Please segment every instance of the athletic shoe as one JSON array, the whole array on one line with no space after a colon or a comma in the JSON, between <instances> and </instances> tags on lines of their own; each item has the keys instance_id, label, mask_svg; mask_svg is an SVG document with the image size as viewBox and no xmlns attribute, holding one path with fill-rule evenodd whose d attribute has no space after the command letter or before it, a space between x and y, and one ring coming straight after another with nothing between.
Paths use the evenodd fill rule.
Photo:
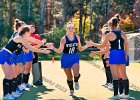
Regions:
<instances>
[{"instance_id":1,"label":"athletic shoe","mask_svg":"<svg viewBox=\"0 0 140 100\"><path fill-rule=\"evenodd\" d=\"M28 88L32 87L34 85L27 83L26 86Z\"/></svg>"},{"instance_id":2,"label":"athletic shoe","mask_svg":"<svg viewBox=\"0 0 140 100\"><path fill-rule=\"evenodd\" d=\"M15 94L20 96L22 94L16 91L15 93L14 91Z\"/></svg>"},{"instance_id":3,"label":"athletic shoe","mask_svg":"<svg viewBox=\"0 0 140 100\"><path fill-rule=\"evenodd\" d=\"M18 84L18 89L22 91L25 91L25 88L23 86L19 85Z\"/></svg>"},{"instance_id":4,"label":"athletic shoe","mask_svg":"<svg viewBox=\"0 0 140 100\"><path fill-rule=\"evenodd\" d=\"M3 100L15 100L15 98L13 98L9 93L3 97Z\"/></svg>"},{"instance_id":5,"label":"athletic shoe","mask_svg":"<svg viewBox=\"0 0 140 100\"><path fill-rule=\"evenodd\" d=\"M27 88L25 83L21 84L21 85L24 90L26 90L26 88Z\"/></svg>"},{"instance_id":6,"label":"athletic shoe","mask_svg":"<svg viewBox=\"0 0 140 100\"><path fill-rule=\"evenodd\" d=\"M24 87L26 88L30 88L32 85L28 83L23 83Z\"/></svg>"},{"instance_id":7,"label":"athletic shoe","mask_svg":"<svg viewBox=\"0 0 140 100\"><path fill-rule=\"evenodd\" d=\"M114 85L110 83L110 85L109 83L107 88L112 91L114 90L113 86Z\"/></svg>"},{"instance_id":8,"label":"athletic shoe","mask_svg":"<svg viewBox=\"0 0 140 100\"><path fill-rule=\"evenodd\" d=\"M119 98L124 99L129 99L131 97L129 95L125 95L121 94L120 96L119 94Z\"/></svg>"},{"instance_id":9,"label":"athletic shoe","mask_svg":"<svg viewBox=\"0 0 140 100\"><path fill-rule=\"evenodd\" d=\"M17 89L15 93L19 95L22 95L23 93L23 91L18 90Z\"/></svg>"},{"instance_id":10,"label":"athletic shoe","mask_svg":"<svg viewBox=\"0 0 140 100\"><path fill-rule=\"evenodd\" d=\"M119 96L117 95L115 96L114 96L108 99L116 100L119 100Z\"/></svg>"},{"instance_id":11,"label":"athletic shoe","mask_svg":"<svg viewBox=\"0 0 140 100\"><path fill-rule=\"evenodd\" d=\"M39 80L35 83L33 83L33 85L38 86L42 86L44 84Z\"/></svg>"},{"instance_id":12,"label":"athletic shoe","mask_svg":"<svg viewBox=\"0 0 140 100\"><path fill-rule=\"evenodd\" d=\"M24 90L20 90L18 87L16 90L17 93L22 94L23 94Z\"/></svg>"},{"instance_id":13,"label":"athletic shoe","mask_svg":"<svg viewBox=\"0 0 140 100\"><path fill-rule=\"evenodd\" d=\"M79 90L80 86L79 87L79 82L75 82L75 90Z\"/></svg>"},{"instance_id":14,"label":"athletic shoe","mask_svg":"<svg viewBox=\"0 0 140 100\"><path fill-rule=\"evenodd\" d=\"M106 88L107 88L109 83L106 83L101 86L104 86Z\"/></svg>"},{"instance_id":15,"label":"athletic shoe","mask_svg":"<svg viewBox=\"0 0 140 100\"><path fill-rule=\"evenodd\" d=\"M74 90L70 90L70 96L74 96Z\"/></svg>"},{"instance_id":16,"label":"athletic shoe","mask_svg":"<svg viewBox=\"0 0 140 100\"><path fill-rule=\"evenodd\" d=\"M13 98L17 98L21 95L18 95L14 92L13 91L11 95Z\"/></svg>"}]
</instances>

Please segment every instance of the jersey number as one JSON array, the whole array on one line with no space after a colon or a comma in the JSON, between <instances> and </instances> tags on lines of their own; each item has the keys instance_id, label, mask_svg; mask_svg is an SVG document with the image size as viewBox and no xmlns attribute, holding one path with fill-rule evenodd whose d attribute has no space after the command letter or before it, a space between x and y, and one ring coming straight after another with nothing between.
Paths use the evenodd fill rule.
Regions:
<instances>
[{"instance_id":1,"label":"jersey number","mask_svg":"<svg viewBox=\"0 0 140 100\"><path fill-rule=\"evenodd\" d=\"M75 50L75 47L73 47L69 49L69 54L73 54Z\"/></svg>"},{"instance_id":2,"label":"jersey number","mask_svg":"<svg viewBox=\"0 0 140 100\"><path fill-rule=\"evenodd\" d=\"M119 48L120 49L121 49L120 40L118 40Z\"/></svg>"}]
</instances>

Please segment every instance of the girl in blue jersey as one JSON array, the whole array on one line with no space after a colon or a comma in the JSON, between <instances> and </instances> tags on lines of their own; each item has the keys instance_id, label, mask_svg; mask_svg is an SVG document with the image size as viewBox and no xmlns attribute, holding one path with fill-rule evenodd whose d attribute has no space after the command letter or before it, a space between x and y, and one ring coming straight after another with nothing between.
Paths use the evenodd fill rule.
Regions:
<instances>
[{"instance_id":1,"label":"girl in blue jersey","mask_svg":"<svg viewBox=\"0 0 140 100\"><path fill-rule=\"evenodd\" d=\"M122 33L122 31L118 29L118 23L119 23L117 18L116 17L112 17L109 21L108 24L111 30L111 33L107 34L105 38L105 39L102 44L98 44L91 41L86 42L89 44L91 44L91 46L95 46L96 47L101 48L105 47L108 42L110 42L111 46L110 50L109 61L112 74L113 78L114 95L113 98L116 99L123 98L128 99L129 97L129 82L128 78L126 74L126 62L128 58L127 59L128 53L128 46L127 37L126 35ZM121 95L118 95L118 91L119 87L118 88L119 82L119 76L121 76L123 82L124 92L125 92L124 95L120 94Z\"/></svg>"},{"instance_id":2,"label":"girl in blue jersey","mask_svg":"<svg viewBox=\"0 0 140 100\"><path fill-rule=\"evenodd\" d=\"M78 81L80 77L79 68L79 57L78 50L81 51L85 50L86 48L87 50L88 45L82 46L81 45L80 38L79 36L74 34L75 29L73 23L72 24L71 22L67 24L67 34L64 36L62 38L60 42L60 45L58 49L54 47L53 48L54 51L58 53L62 53L61 60L61 66L64 70L65 73L67 77L67 83L69 87L70 91L70 92L71 97L74 93L73 82L73 76L74 74L74 78L75 88L77 91L79 88L79 83ZM73 70L73 74L72 73Z\"/></svg>"},{"instance_id":3,"label":"girl in blue jersey","mask_svg":"<svg viewBox=\"0 0 140 100\"><path fill-rule=\"evenodd\" d=\"M19 36L17 36L10 40L7 44L0 52L0 63L4 72L5 76L5 78L3 80L3 94L4 92L3 99L6 100L4 99L9 100L14 100L15 98L14 96L13 98L10 92L12 87L11 84L12 81L11 81L14 77L14 73L13 68L17 63L17 57L20 53L22 51L18 51L18 49L22 48L24 46L32 51L37 52L48 54L51 51L47 50L42 50L34 48L27 42L26 42L25 38L30 36L29 29L29 27L27 26L25 26L21 28L19 32Z\"/></svg>"}]
</instances>

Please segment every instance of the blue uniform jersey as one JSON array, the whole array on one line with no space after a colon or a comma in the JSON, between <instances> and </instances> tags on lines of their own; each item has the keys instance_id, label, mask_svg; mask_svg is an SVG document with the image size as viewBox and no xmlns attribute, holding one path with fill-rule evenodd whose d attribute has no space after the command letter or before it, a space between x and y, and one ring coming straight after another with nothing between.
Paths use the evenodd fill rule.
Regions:
<instances>
[{"instance_id":1,"label":"blue uniform jersey","mask_svg":"<svg viewBox=\"0 0 140 100\"><path fill-rule=\"evenodd\" d=\"M64 48L63 53L68 54L73 54L77 53L78 49L78 40L76 36L77 35L74 35L74 39L72 40L69 39L67 35L65 35L66 41Z\"/></svg>"},{"instance_id":2,"label":"blue uniform jersey","mask_svg":"<svg viewBox=\"0 0 140 100\"><path fill-rule=\"evenodd\" d=\"M64 68L69 68L73 66L75 64L79 64L79 54L77 53L78 49L78 40L76 36L77 35L74 35L74 39L72 40L69 39L67 35L64 37L66 38L66 42L64 48L61 58L61 67Z\"/></svg>"},{"instance_id":3,"label":"blue uniform jersey","mask_svg":"<svg viewBox=\"0 0 140 100\"><path fill-rule=\"evenodd\" d=\"M119 30L115 30L117 31L111 31L116 35L116 39L112 41L110 41L111 47L110 49L113 50L124 50L124 40L121 35L123 33Z\"/></svg>"},{"instance_id":4,"label":"blue uniform jersey","mask_svg":"<svg viewBox=\"0 0 140 100\"><path fill-rule=\"evenodd\" d=\"M110 41L111 46L110 50L109 61L110 64L126 64L126 60L124 48L124 40L121 35L122 35L122 32L119 30L114 30L116 31L111 31L116 35L116 39L112 41Z\"/></svg>"}]
</instances>

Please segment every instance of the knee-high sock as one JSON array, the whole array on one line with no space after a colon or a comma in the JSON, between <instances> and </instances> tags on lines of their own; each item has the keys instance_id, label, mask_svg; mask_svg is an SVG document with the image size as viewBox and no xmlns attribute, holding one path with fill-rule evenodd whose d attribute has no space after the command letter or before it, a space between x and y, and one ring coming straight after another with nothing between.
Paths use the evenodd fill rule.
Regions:
<instances>
[{"instance_id":1,"label":"knee-high sock","mask_svg":"<svg viewBox=\"0 0 140 100\"><path fill-rule=\"evenodd\" d=\"M125 95L128 95L129 93L129 80L127 79L125 80L123 80L124 89L125 91Z\"/></svg>"},{"instance_id":2,"label":"knee-high sock","mask_svg":"<svg viewBox=\"0 0 140 100\"><path fill-rule=\"evenodd\" d=\"M68 84L70 90L74 90L73 85L73 80L71 81L67 80L67 84Z\"/></svg>"},{"instance_id":3,"label":"knee-high sock","mask_svg":"<svg viewBox=\"0 0 140 100\"><path fill-rule=\"evenodd\" d=\"M9 93L10 95L10 81L12 80L7 79L3 79L3 94L4 96Z\"/></svg>"},{"instance_id":4,"label":"knee-high sock","mask_svg":"<svg viewBox=\"0 0 140 100\"><path fill-rule=\"evenodd\" d=\"M122 94L123 94L124 87L122 78L120 78L119 81L119 93Z\"/></svg>"},{"instance_id":5,"label":"knee-high sock","mask_svg":"<svg viewBox=\"0 0 140 100\"><path fill-rule=\"evenodd\" d=\"M119 85L118 80L113 80L114 93L114 97L116 95L118 95L118 83Z\"/></svg>"}]
</instances>

